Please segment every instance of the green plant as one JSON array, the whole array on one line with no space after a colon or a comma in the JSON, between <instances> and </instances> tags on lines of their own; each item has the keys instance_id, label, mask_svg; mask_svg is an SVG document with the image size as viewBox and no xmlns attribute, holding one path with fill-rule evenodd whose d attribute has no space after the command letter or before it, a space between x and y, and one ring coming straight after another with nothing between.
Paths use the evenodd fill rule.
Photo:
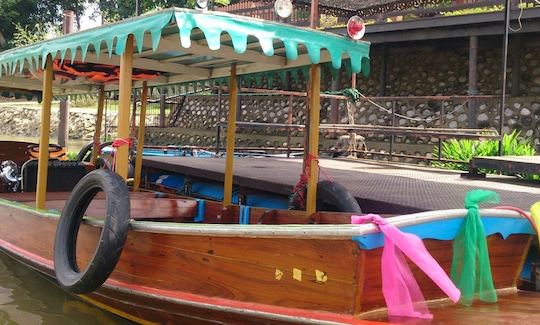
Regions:
<instances>
[{"instance_id":1,"label":"green plant","mask_svg":"<svg viewBox=\"0 0 540 325\"><path fill-rule=\"evenodd\" d=\"M77 159L77 153L75 152L67 152L67 157L69 161L76 161Z\"/></svg>"},{"instance_id":2,"label":"green plant","mask_svg":"<svg viewBox=\"0 0 540 325\"><path fill-rule=\"evenodd\" d=\"M455 170L468 170L467 162L474 157L489 156L498 156L499 152L499 142L495 140L489 140L485 141L465 139L451 139L443 142L441 153L443 159L462 161L464 163L452 162L435 162L431 165L438 167ZM536 152L533 142L529 138L520 137L520 131L514 130L512 133L503 135L502 146L504 156L534 156ZM527 176L517 175L524 178L540 180L540 175ZM436 146L433 150L434 155L438 155L438 149Z\"/></svg>"}]
</instances>

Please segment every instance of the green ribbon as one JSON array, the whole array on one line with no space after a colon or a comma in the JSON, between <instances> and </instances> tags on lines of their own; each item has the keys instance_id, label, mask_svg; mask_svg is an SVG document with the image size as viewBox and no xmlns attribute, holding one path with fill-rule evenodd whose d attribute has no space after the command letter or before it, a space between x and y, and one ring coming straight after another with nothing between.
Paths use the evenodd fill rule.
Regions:
<instances>
[{"instance_id":1,"label":"green ribbon","mask_svg":"<svg viewBox=\"0 0 540 325\"><path fill-rule=\"evenodd\" d=\"M479 299L486 302L497 302L497 295L494 286L491 272L491 268L484 227L479 214L479 203L498 203L500 200L498 194L492 191L484 190L472 190L466 194L465 201L465 207L468 211L467 215L462 224L453 242L453 257L451 271L451 278L456 285L461 291L461 296L460 303L467 306L472 305L475 294L478 294Z\"/></svg>"}]
</instances>

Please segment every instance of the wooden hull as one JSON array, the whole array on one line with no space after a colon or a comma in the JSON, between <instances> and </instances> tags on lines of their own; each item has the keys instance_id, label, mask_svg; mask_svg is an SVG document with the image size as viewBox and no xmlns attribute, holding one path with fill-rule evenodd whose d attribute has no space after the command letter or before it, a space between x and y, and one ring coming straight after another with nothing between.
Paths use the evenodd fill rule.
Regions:
<instances>
[{"instance_id":1,"label":"wooden hull","mask_svg":"<svg viewBox=\"0 0 540 325\"><path fill-rule=\"evenodd\" d=\"M369 322L360 319L367 312L385 306L381 290L380 263L381 248L363 249L349 236L342 236L337 233L326 236L307 234L298 238L284 235L242 235L242 231L228 234L226 228L246 226L238 225L206 225L214 230L208 233L193 230L204 229L204 225L184 224L170 224L165 228L158 222L138 222L130 232L120 260L111 277L102 288L83 298L123 316L138 322L176 323L180 320L198 324L215 321L243 324L252 323L282 324L287 323L326 323L364 324ZM54 237L58 214L37 211L19 204L11 204L1 200L2 224L0 231L0 247L18 260L54 277L53 258ZM498 234L493 234L488 239L494 279L497 288L515 287L516 279L530 242L530 234L512 234L505 240ZM98 222L82 224L77 246L78 260L82 263L92 257L100 230ZM425 240L426 245L436 260L449 272L452 253L450 240ZM443 298L443 294L416 266L410 265L425 295L428 300ZM175 225L179 225L180 233L176 233ZM284 225L280 227L300 227Z\"/></svg>"}]
</instances>

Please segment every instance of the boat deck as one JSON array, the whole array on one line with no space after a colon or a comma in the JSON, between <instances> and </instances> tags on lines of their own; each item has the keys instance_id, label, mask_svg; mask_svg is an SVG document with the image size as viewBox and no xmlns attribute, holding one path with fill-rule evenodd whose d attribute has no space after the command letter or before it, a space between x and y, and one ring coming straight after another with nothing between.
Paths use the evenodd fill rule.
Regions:
<instances>
[{"instance_id":1,"label":"boat deck","mask_svg":"<svg viewBox=\"0 0 540 325\"><path fill-rule=\"evenodd\" d=\"M474 172L480 168L491 169L501 172L512 174L531 174L540 175L540 156L502 156L500 157L476 157L471 160L470 166L470 170Z\"/></svg>"},{"instance_id":2,"label":"boat deck","mask_svg":"<svg viewBox=\"0 0 540 325\"><path fill-rule=\"evenodd\" d=\"M383 213L410 213L433 210L462 208L465 194L472 189L482 188L496 191L501 195L501 205L511 205L527 209L540 198L540 185L511 177L495 176L480 180L461 179L459 172L362 160L320 159L320 180L328 179L338 182L347 188L359 202L364 212ZM241 187L263 190L282 195L289 195L291 190L298 180L301 172L302 160L291 158L236 158L234 164L234 183ZM142 165L170 173L179 173L215 181L223 181L223 175L225 160L216 158L168 157L145 157Z\"/></svg>"}]
</instances>

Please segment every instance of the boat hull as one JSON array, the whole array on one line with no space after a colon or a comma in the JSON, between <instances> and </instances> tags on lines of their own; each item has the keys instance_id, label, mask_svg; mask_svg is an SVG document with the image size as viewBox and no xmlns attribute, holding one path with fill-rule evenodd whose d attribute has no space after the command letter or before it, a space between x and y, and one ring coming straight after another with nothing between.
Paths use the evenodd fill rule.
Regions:
<instances>
[{"instance_id":1,"label":"boat hull","mask_svg":"<svg viewBox=\"0 0 540 325\"><path fill-rule=\"evenodd\" d=\"M330 235L325 238L311 235L283 238L269 234L261 236L257 234L218 232L220 225L206 225L214 229L212 235L204 232L205 225L181 224L183 228L204 229L186 234L174 234L175 224L154 222L140 222L129 233L119 262L110 278L102 288L81 298L137 322L155 322L162 323L182 321L197 323L220 321L228 323L334 323L365 324L361 319L365 313L385 306L381 290L380 259L382 248L364 249L351 237ZM54 236L58 219L58 213L36 210L18 203L8 203L4 199L0 204L3 211L2 224L0 231L0 247L14 257L48 275L53 276ZM531 236L526 234L514 234L504 239L498 233L488 237L493 276L497 288L515 287L521 264L529 246ZM77 246L78 264L82 265L92 257L101 229L98 222L88 222L81 226ZM426 240L425 244L435 259L449 272L452 257L451 240ZM443 298L443 294L416 266L410 265L427 300ZM277 227L299 227L300 225L282 225ZM243 225L221 225L223 228Z\"/></svg>"}]
</instances>

